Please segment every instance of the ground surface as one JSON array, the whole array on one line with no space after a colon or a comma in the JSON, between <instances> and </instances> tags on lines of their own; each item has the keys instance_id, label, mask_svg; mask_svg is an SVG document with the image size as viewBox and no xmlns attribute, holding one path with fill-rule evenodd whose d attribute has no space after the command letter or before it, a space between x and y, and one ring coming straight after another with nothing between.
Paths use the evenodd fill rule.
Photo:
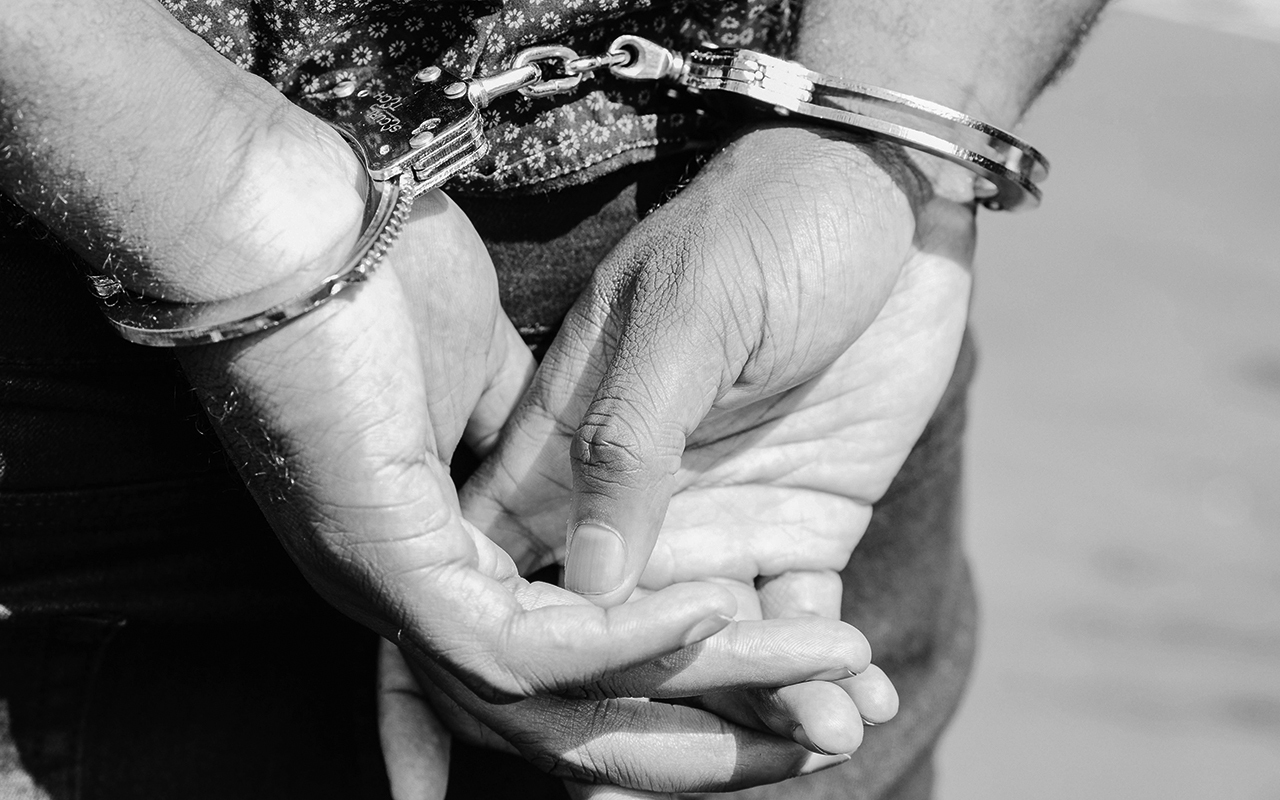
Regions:
<instances>
[{"instance_id":1,"label":"ground surface","mask_svg":"<svg viewBox=\"0 0 1280 800\"><path fill-rule=\"evenodd\" d=\"M1273 4L1136 1L1130 6L1195 21L1189 26L1115 9L1106 17L1068 78L1045 96L1022 132L1048 154L1055 168L1042 209L1029 215L984 215L974 316L981 356L972 423L968 520L985 615L978 674L942 753L940 800L1280 799L1280 8ZM1204 23L1253 34L1249 37L1210 30Z\"/></svg>"}]
</instances>

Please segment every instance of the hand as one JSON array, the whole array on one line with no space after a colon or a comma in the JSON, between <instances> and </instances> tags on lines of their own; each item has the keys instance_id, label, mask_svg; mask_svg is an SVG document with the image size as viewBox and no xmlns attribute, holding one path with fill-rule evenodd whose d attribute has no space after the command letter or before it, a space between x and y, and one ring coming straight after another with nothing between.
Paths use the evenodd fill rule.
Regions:
<instances>
[{"instance_id":1,"label":"hand","mask_svg":"<svg viewBox=\"0 0 1280 800\"><path fill-rule=\"evenodd\" d=\"M797 219L783 189L796 190L791 176L775 176L771 183L749 170L757 194L732 189L733 174L709 172L698 180L730 181L730 185L694 185L634 232L601 269L589 295L572 313L567 336L558 339L494 455L462 491L464 511L530 570L555 561L564 553L563 518L579 519L584 508L636 523L619 527L627 554L621 563L592 555L593 569L574 575L574 537L570 544L567 581L593 580L603 566L622 574L619 588L594 595L597 602L613 602L639 580L645 588L716 577L762 587L765 616L788 616L800 609L828 617L840 615L839 575L870 518L871 506L884 492L935 408L954 366L967 314L972 246L972 206L935 197L917 199L917 218L904 223L915 235L895 269L893 249L862 265L895 274L891 292L857 342L834 354L800 320L840 340L837 320L824 318L838 299L806 296L799 287L841 282L823 277L823 270L857 268L858 264L815 262L812 243L771 239L777 259L738 262L723 255L723 241L700 242L675 256L676 266L660 261L660 243L680 242L686 221L704 212L718 220L736 212L756 221L743 235L767 232L854 231L858 228ZM879 723L896 712L896 697L882 672L848 681L843 701L815 682L736 699L738 713L721 703L717 710L829 752L848 752L860 741L859 715ZM731 304L744 290L731 284L711 293L706 283L731 283L735 274L784 281L765 308ZM737 379L714 386L706 419L678 404L704 381L734 370L733 353L749 353ZM675 489L653 557L634 565L636 552L648 557L648 525L660 521L669 490ZM827 215L840 211L816 188L801 205ZM667 274L674 285L655 296L645 272ZM683 291L703 300L690 315L678 316ZM860 251L858 243L825 242L836 254ZM774 592L785 592L793 608L768 600ZM618 451L614 458L582 457L600 449ZM634 449L598 446L599 440L634 444ZM602 421L623 434L598 435ZM716 198L733 198L734 209L715 206ZM735 249L763 253L761 245ZM870 189L889 189L884 178ZM569 486L580 490L571 504Z\"/></svg>"},{"instance_id":2,"label":"hand","mask_svg":"<svg viewBox=\"0 0 1280 800\"><path fill-rule=\"evenodd\" d=\"M972 208L932 201L922 176L893 148L831 138L827 133L799 128L763 128L744 135L711 161L683 192L640 224L603 263L558 335L496 453L462 492L468 517L512 552L524 570L552 563L564 552L564 520L570 520L565 585L609 607L629 596L644 569L674 490L705 466L694 466L701 456L727 460L753 440L750 429L782 416L803 400L803 385L834 363L878 316L910 260L941 247L966 266L972 244ZM871 380L862 394L879 404L863 408L870 421L905 427L881 452L863 451L878 479L820 499L828 507L858 498L868 506L890 481L937 401L955 353L931 352L933 397L901 381L898 397L879 397ZM948 224L916 223L925 207ZM772 516L771 499L753 503Z\"/></svg>"},{"instance_id":3,"label":"hand","mask_svg":"<svg viewBox=\"0 0 1280 800\"><path fill-rule=\"evenodd\" d=\"M909 262L898 285L878 319L846 353L818 377L747 419L741 432L711 426L704 445L700 431L692 439L664 525L636 595L681 581L715 579L737 586L739 612L769 619L807 614L840 618L842 588L839 575L869 520L872 503L897 471L897 450L909 451L946 385L967 317L969 276L965 265L945 256L923 254ZM873 666L858 676L834 684L810 682L782 688L716 694L703 700L701 706L742 724L759 726L823 752L851 752L861 743L861 719L877 724L890 720L897 711L897 696L884 673Z\"/></svg>"},{"instance_id":4,"label":"hand","mask_svg":"<svg viewBox=\"0 0 1280 800\"><path fill-rule=\"evenodd\" d=\"M763 618L808 613L840 618L842 587L839 572L866 524L857 517L871 510L863 502L842 511L821 501L822 466L810 461L801 427L804 411L773 426L762 440L735 453L735 463L715 466L693 480L699 486L678 490L637 595L675 580L721 576L723 581L740 580L739 609L749 608L752 576ZM954 263L926 258L910 263L902 289L861 341L829 371L845 379L860 373L890 395L935 371L936 389L921 385L925 414L949 375L967 311L968 275ZM817 751L850 752L861 743L859 719L879 725L895 716L899 701L888 678L874 666L855 678L837 682L847 695L831 694L834 684L809 682L776 690L722 693L702 699L701 705L728 719L774 731ZM855 483L867 480L862 495L877 496L876 455L892 449L895 439L908 448L926 417L911 425L909 416L874 418L891 408L872 406L862 422L843 430L837 420L813 426L816 433L832 431L836 451L827 466L836 467L846 458L850 466L831 470L831 478L844 474ZM917 375L893 369L895 355L928 354L930 346L940 346L935 359L925 358ZM837 403L817 389L809 397L817 408L858 408L858 400L870 400L867 389L853 391L849 403ZM791 502L774 482L777 476L790 476L795 492ZM936 324L940 341L921 341L917 329ZM593 788L581 787L580 797L613 798L616 794L595 794ZM685 461L701 462L696 454Z\"/></svg>"}]
</instances>

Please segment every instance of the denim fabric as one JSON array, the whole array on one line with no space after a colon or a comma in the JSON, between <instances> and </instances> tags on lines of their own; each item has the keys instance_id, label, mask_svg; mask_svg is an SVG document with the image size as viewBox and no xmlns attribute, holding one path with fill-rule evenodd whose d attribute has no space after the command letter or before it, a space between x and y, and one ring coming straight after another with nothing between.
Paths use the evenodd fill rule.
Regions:
<instances>
[{"instance_id":1,"label":"denim fabric","mask_svg":"<svg viewBox=\"0 0 1280 800\"><path fill-rule=\"evenodd\" d=\"M164 625L110 622L71 617L0 625L0 705L7 706L9 752L17 755L16 763L0 766L0 798L47 797L56 800L109 800L115 798L184 798L190 800L234 798L385 798L387 793L372 705L375 636L319 605L284 624L265 625L251 617L226 624Z\"/></svg>"},{"instance_id":2,"label":"denim fabric","mask_svg":"<svg viewBox=\"0 0 1280 800\"><path fill-rule=\"evenodd\" d=\"M43 792L54 798L377 797L385 795L373 728L373 637L325 607L299 577L228 466L170 355L120 343L99 318L78 280L74 261L18 210L6 205L0 224L0 283L7 287L0 316L0 723L0 791L0 800ZM967 345L939 411L881 503L846 572L845 616L865 631L902 694L902 711L895 722L869 731L862 751L845 767L755 794L762 797L919 798L928 796L930 750L959 698L972 655L975 614L969 580L959 545L960 444L973 349ZM501 200L462 198L495 256L508 312L533 342L546 340L600 258L685 169L674 162L540 197ZM457 747L450 797L564 797L559 785L516 759Z\"/></svg>"}]
</instances>

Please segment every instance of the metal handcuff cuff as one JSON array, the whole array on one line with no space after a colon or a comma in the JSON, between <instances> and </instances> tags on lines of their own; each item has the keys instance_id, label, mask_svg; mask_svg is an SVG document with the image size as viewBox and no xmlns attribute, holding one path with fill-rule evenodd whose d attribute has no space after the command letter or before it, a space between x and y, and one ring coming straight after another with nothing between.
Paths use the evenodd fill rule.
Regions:
<instances>
[{"instance_id":1,"label":"metal handcuff cuff","mask_svg":"<svg viewBox=\"0 0 1280 800\"><path fill-rule=\"evenodd\" d=\"M397 238L416 196L438 187L476 162L488 149L479 112L497 98L516 91L527 97L546 97L574 90L583 78L604 69L623 80L673 83L692 93L720 93L743 96L761 108L842 129L860 131L944 158L977 173L976 196L988 208L1010 210L1036 206L1041 196L1037 184L1047 176L1048 163L1039 152L1012 134L949 108L907 95L814 72L794 63L744 49L703 48L687 53L676 52L639 37L627 35L614 40L605 54L585 57L562 45L531 47L517 54L509 68L490 76L463 80L433 65L414 75L418 90L406 95L360 90L351 83L339 84L330 94L365 102L352 121L335 124L362 161L368 176L362 234L342 267L319 282L306 274L230 300L193 304L169 302L129 292L114 278L95 276L89 280L109 322L129 341L152 346L183 346L213 343L266 330L312 311L342 291L367 279Z\"/></svg>"}]
</instances>

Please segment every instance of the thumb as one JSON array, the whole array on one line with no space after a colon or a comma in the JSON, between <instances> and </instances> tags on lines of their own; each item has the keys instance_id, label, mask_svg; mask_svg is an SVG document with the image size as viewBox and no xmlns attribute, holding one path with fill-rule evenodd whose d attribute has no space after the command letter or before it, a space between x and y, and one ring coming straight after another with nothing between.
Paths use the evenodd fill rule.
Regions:
<instances>
[{"instance_id":1,"label":"thumb","mask_svg":"<svg viewBox=\"0 0 1280 800\"><path fill-rule=\"evenodd\" d=\"M656 326L633 314L596 392L571 443L572 491L564 585L602 606L620 605L632 593L648 561L668 506L687 437L709 411L718 394L727 365L723 342L701 330L692 316L665 314Z\"/></svg>"}]
</instances>

